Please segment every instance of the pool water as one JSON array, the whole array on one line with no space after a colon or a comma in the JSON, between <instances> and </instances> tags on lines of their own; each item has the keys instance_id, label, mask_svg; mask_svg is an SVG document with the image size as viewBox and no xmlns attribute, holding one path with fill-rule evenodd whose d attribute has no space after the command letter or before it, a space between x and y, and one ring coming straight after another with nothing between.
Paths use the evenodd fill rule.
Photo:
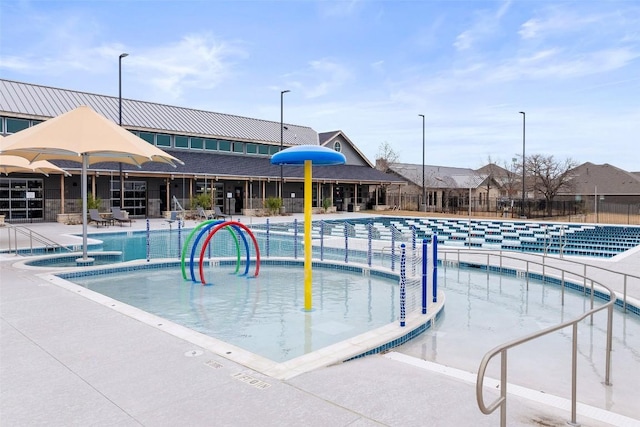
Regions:
<instances>
[{"instance_id":1,"label":"pool water","mask_svg":"<svg viewBox=\"0 0 640 427\"><path fill-rule=\"evenodd\" d=\"M303 269L282 266L262 265L258 277L233 274L234 269L227 265L206 268L207 286L183 280L179 268L144 270L104 275L87 276L71 279L76 283L120 301L184 326L234 345L277 362L283 362L396 321L398 314L398 281L342 270L314 268L313 279L313 312L304 312Z\"/></svg>"},{"instance_id":2,"label":"pool water","mask_svg":"<svg viewBox=\"0 0 640 427\"><path fill-rule=\"evenodd\" d=\"M473 269L440 268L439 288L446 294L446 306L441 320L429 331L397 348L398 352L469 372L477 372L482 357L491 349L508 341L576 317L590 308L590 301L579 292L566 290L562 306L561 286L529 280L528 291L525 280L511 276L490 274ZM578 385L581 390L598 390L598 393L579 392L579 401L638 418L637 405L628 405L626 396L637 394L640 366L640 317L623 313L616 307L613 316L612 387L603 386L605 376L606 310L593 316L593 326L588 318L578 324ZM508 351L509 382L570 399L571 328L569 327ZM498 356L490 363L488 377L499 378L500 364ZM595 299L595 306L601 305L602 301Z\"/></svg>"}]
</instances>

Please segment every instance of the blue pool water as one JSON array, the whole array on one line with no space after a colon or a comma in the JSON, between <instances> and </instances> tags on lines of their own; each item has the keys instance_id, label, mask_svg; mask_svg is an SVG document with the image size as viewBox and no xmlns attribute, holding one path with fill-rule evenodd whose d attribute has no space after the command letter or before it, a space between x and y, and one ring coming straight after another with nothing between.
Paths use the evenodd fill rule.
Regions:
<instances>
[{"instance_id":1,"label":"blue pool water","mask_svg":"<svg viewBox=\"0 0 640 427\"><path fill-rule=\"evenodd\" d=\"M526 281L509 276L490 274L473 269L440 268L440 287L446 295L446 305L442 319L428 332L398 347L395 351L469 372L477 372L480 361L489 350L508 341L571 319L589 309L589 300L577 292L566 292L563 306L561 288L557 285L530 280L527 292ZM579 401L636 418L640 416L636 402L630 406L629 396L636 395L640 369L640 316L623 314L618 307L613 314L612 387L603 386L605 374L606 311L595 315L593 326L588 317L578 325L578 385L580 390L597 391L590 393L579 391ZM571 327L515 348L509 351L509 382L564 398L570 398ZM499 357L490 364L489 377L499 378Z\"/></svg>"},{"instance_id":2,"label":"blue pool water","mask_svg":"<svg viewBox=\"0 0 640 427\"><path fill-rule=\"evenodd\" d=\"M397 245L411 242L415 229L415 237L419 242L424 238L430 240L436 233L440 244L446 247L464 247L507 250L536 253L558 254L609 258L640 245L640 226L605 226L582 224L569 224L476 220L436 218L409 218L377 217L362 219L350 219L347 225L347 233L350 238L367 239L370 227L373 240L395 240ZM109 251L122 251L124 260L145 259L148 250L151 258L176 258L180 256L183 244L192 229L151 231L150 244L147 248L146 232L142 231L123 233L94 233L89 236L103 241L102 249ZM270 240L271 256L290 255L294 252L293 238L293 222L271 225L272 232L288 233L288 237L272 233ZM214 256L232 256L235 250L228 236L218 233L213 241L218 245L208 252ZM345 222L341 220L323 221L323 230L325 238L345 237ZM265 255L265 225L254 225L261 252ZM302 221L298 225L298 254L302 256ZM320 238L320 222L316 221L313 225L314 239ZM353 254L364 258L364 254Z\"/></svg>"},{"instance_id":3,"label":"blue pool water","mask_svg":"<svg viewBox=\"0 0 640 427\"><path fill-rule=\"evenodd\" d=\"M206 268L207 286L183 280L178 267L79 277L70 280L97 292L184 326L234 345L277 362L282 362L339 342L395 321L398 315L397 281L372 275L368 276L343 270L314 268L313 281L313 312L303 312L303 269L299 267L264 265L257 277L234 275L230 264Z\"/></svg>"}]
</instances>

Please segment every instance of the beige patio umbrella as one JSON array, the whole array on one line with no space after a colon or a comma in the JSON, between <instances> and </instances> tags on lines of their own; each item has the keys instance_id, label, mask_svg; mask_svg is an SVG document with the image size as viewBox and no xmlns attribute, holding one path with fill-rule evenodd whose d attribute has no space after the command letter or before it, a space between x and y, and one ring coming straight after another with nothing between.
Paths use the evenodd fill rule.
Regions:
<instances>
[{"instance_id":1,"label":"beige patio umbrella","mask_svg":"<svg viewBox=\"0 0 640 427\"><path fill-rule=\"evenodd\" d=\"M81 183L83 230L83 260L87 260L87 169L90 164L102 162L120 162L140 166L147 162L161 162L170 164L175 167L175 163L185 164L182 161L168 154L97 113L87 105L80 107L9 136L4 139L5 146L0 150L1 155L13 155L23 157L32 162L42 160L66 160L82 162L82 176Z\"/></svg>"},{"instance_id":2,"label":"beige patio umbrella","mask_svg":"<svg viewBox=\"0 0 640 427\"><path fill-rule=\"evenodd\" d=\"M16 172L31 173L39 173L48 176L49 173L62 174L69 176L72 174L45 160L37 161L32 163L23 157L8 155L4 155L0 154L0 174L9 175L7 174ZM0 153L5 145L4 141L4 137L0 135Z\"/></svg>"}]
</instances>

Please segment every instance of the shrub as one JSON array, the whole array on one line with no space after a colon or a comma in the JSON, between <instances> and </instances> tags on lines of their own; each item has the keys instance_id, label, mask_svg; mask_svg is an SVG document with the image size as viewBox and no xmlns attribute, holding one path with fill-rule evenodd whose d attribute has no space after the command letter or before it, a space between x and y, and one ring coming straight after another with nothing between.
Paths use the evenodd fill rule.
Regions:
<instances>
[{"instance_id":1,"label":"shrub","mask_svg":"<svg viewBox=\"0 0 640 427\"><path fill-rule=\"evenodd\" d=\"M279 211L282 206L282 199L275 197L270 197L266 199L264 203L264 207L268 210L271 215L276 215L280 212Z\"/></svg>"},{"instance_id":2,"label":"shrub","mask_svg":"<svg viewBox=\"0 0 640 427\"><path fill-rule=\"evenodd\" d=\"M212 199L210 194L202 193L194 197L193 202L193 207L201 207L204 209L211 209L212 201Z\"/></svg>"},{"instance_id":3,"label":"shrub","mask_svg":"<svg viewBox=\"0 0 640 427\"><path fill-rule=\"evenodd\" d=\"M327 211L331 206L331 200L328 198L324 198L322 202L322 206L325 213L327 212Z\"/></svg>"},{"instance_id":4,"label":"shrub","mask_svg":"<svg viewBox=\"0 0 640 427\"><path fill-rule=\"evenodd\" d=\"M92 209L100 209L101 207L102 200L100 198L94 197L92 193L90 191L87 195L87 210ZM80 201L80 206L82 203L82 201Z\"/></svg>"}]
</instances>

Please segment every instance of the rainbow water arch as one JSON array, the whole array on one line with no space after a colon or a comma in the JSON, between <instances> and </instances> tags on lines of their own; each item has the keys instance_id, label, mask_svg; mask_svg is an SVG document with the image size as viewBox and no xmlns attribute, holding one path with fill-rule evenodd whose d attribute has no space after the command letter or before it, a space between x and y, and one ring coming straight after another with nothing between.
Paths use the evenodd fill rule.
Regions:
<instances>
[{"instance_id":1,"label":"rainbow water arch","mask_svg":"<svg viewBox=\"0 0 640 427\"><path fill-rule=\"evenodd\" d=\"M193 282L197 282L194 271L194 259L196 250L199 242L202 237L207 236L202 247L199 258L199 264L200 282L206 286L204 275L204 260L205 252L214 234L221 229L226 228L231 234L234 240L236 248L236 268L235 273L239 272L240 260L240 247L238 239L234 230L241 236L245 247L246 255L246 263L244 275L248 274L250 262L250 255L249 246L245 236L239 231L244 230L252 239L256 253L256 268L253 276L258 276L260 265L260 253L257 241L251 230L241 223L236 221L206 220L196 226L189 235L184 243L181 258L181 267L183 279L187 280L185 264L186 255L188 251L189 244L197 233L196 237L191 248L190 259L190 275Z\"/></svg>"}]
</instances>

